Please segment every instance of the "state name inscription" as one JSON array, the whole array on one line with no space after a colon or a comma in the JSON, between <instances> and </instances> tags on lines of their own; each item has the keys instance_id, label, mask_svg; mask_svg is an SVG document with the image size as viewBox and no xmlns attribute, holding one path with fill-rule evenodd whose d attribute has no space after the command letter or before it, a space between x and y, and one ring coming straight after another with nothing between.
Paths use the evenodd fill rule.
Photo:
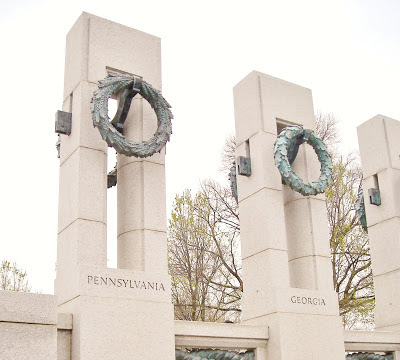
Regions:
<instances>
[{"instance_id":1,"label":"state name inscription","mask_svg":"<svg viewBox=\"0 0 400 360\"><path fill-rule=\"evenodd\" d=\"M143 290L160 291L165 291L164 283L159 282L155 282L149 281L137 280L118 278L87 275L87 283L99 286L107 286L121 288L126 288Z\"/></svg>"},{"instance_id":2,"label":"state name inscription","mask_svg":"<svg viewBox=\"0 0 400 360\"><path fill-rule=\"evenodd\" d=\"M297 296L291 296L290 300L291 300L292 303L307 305L318 306L326 306L326 303L324 298L313 297Z\"/></svg>"}]
</instances>

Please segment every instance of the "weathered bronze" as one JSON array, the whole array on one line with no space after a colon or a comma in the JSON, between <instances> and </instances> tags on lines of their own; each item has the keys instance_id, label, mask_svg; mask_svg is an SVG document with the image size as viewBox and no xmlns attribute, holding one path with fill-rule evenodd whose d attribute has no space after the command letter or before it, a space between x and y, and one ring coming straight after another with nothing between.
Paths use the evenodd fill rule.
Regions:
<instances>
[{"instance_id":1,"label":"weathered bronze","mask_svg":"<svg viewBox=\"0 0 400 360\"><path fill-rule=\"evenodd\" d=\"M250 176L251 174L251 160L249 157L239 156L237 159L238 174L241 175Z\"/></svg>"},{"instance_id":2,"label":"weathered bronze","mask_svg":"<svg viewBox=\"0 0 400 360\"><path fill-rule=\"evenodd\" d=\"M370 201L371 204L379 206L380 204L381 206L381 200L380 191L379 189L371 188L369 189L368 190L368 194Z\"/></svg>"},{"instance_id":3,"label":"weathered bronze","mask_svg":"<svg viewBox=\"0 0 400 360\"><path fill-rule=\"evenodd\" d=\"M199 350L187 351L176 349L175 353L176 355L176 360L205 360L209 359L214 360L255 360L255 356L254 351L249 350L245 352L239 352L226 350L212 349Z\"/></svg>"},{"instance_id":4,"label":"weathered bronze","mask_svg":"<svg viewBox=\"0 0 400 360\"><path fill-rule=\"evenodd\" d=\"M92 113L93 125L98 128L102 137L110 147L114 147L118 153L128 156L133 156L142 158L152 156L155 152L160 152L170 138L172 131L172 127L171 120L173 117L170 107L171 107L158 90L152 88L151 85L137 77L125 74L109 74L105 79L99 81L99 89L95 91L92 100ZM121 91L128 90L123 95L122 104L121 102L114 122L121 131L127 114L129 110L130 102L137 88L141 96L150 103L156 114L158 125L157 129L154 135L151 139L139 143L127 140L114 126L109 120L108 113L108 99L114 95L119 95Z\"/></svg>"},{"instance_id":5,"label":"weathered bronze","mask_svg":"<svg viewBox=\"0 0 400 360\"><path fill-rule=\"evenodd\" d=\"M71 134L72 126L72 114L68 112L61 111L57 111L55 115L55 132L59 134L69 135Z\"/></svg>"},{"instance_id":6,"label":"weathered bronze","mask_svg":"<svg viewBox=\"0 0 400 360\"><path fill-rule=\"evenodd\" d=\"M301 126L291 126L283 129L276 140L274 147L274 155L275 163L281 173L284 183L290 186L293 190L298 192L304 196L315 195L323 193L329 184L332 176L332 163L331 158L323 142L316 136L312 130L305 129ZM321 164L321 174L317 181L311 183L306 183L294 173L291 166L297 154L300 145L306 142L312 146Z\"/></svg>"}]
</instances>

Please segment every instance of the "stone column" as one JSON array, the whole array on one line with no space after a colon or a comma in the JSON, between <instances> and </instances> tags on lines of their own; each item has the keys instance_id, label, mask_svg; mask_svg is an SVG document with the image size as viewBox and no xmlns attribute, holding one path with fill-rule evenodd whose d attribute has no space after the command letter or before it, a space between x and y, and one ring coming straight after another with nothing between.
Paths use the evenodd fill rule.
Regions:
<instances>
[{"instance_id":1,"label":"stone column","mask_svg":"<svg viewBox=\"0 0 400 360\"><path fill-rule=\"evenodd\" d=\"M73 313L73 328L71 340L71 360L128 359L156 359L162 351L164 359L171 360L175 359L174 348L173 307L171 303L170 278L167 271L164 162L164 152L144 161L118 156L118 264L121 269L106 268L106 232L107 146L92 123L90 100L100 80L111 72L126 73L142 77L156 88L161 87L160 39L153 36L83 12L67 36L65 81L65 101L64 110L70 111L69 103L72 98L72 135L61 137L60 206L56 293L59 299L59 312ZM132 105L129 117L126 121L125 132L128 138L138 137L142 139L155 130L155 118L150 107L137 95Z\"/></svg>"},{"instance_id":2,"label":"stone column","mask_svg":"<svg viewBox=\"0 0 400 360\"><path fill-rule=\"evenodd\" d=\"M269 326L270 336L267 352L267 359L324 358L328 352L330 360L344 358L343 330L338 312L337 296L333 289L326 210L323 194L316 197L304 197L282 184L281 176L274 163L273 147L279 131L290 125L302 125L310 130L315 128L312 97L309 89L257 72L253 72L234 87L237 155L251 157L252 174L248 177L238 175L238 189L242 250L244 289L242 304L242 318L246 323ZM319 176L320 166L314 151L310 146L304 145L300 149L293 166L294 171L307 182L315 181Z\"/></svg>"},{"instance_id":3,"label":"stone column","mask_svg":"<svg viewBox=\"0 0 400 360\"><path fill-rule=\"evenodd\" d=\"M121 155L117 155L118 181L117 189L118 193L118 268L167 273L166 217L165 188L165 148L162 151L148 158L143 159ZM129 140L140 141L146 140L153 136L157 127L157 120L154 112L146 100L136 95L132 103L130 114L125 123L124 134ZM157 73L160 77L151 83L156 89L161 89L161 73ZM147 71L148 75L144 74L144 79L150 77L152 72L150 67ZM160 56L160 46L157 54Z\"/></svg>"},{"instance_id":4,"label":"stone column","mask_svg":"<svg viewBox=\"0 0 400 360\"><path fill-rule=\"evenodd\" d=\"M399 258L400 248L400 135L400 122L382 115L378 115L364 123L357 128L363 175L363 189L370 245L376 304L375 311L375 320L376 328L380 330L400 330L400 262ZM381 205L372 204L369 197L368 189L379 189L381 200Z\"/></svg>"}]
</instances>

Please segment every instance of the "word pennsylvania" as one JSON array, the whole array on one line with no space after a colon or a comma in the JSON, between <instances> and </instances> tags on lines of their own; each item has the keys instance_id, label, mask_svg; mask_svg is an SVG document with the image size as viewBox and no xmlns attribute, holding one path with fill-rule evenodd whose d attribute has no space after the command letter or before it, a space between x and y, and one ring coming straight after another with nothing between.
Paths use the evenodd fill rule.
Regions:
<instances>
[{"instance_id":1,"label":"word pennsylvania","mask_svg":"<svg viewBox=\"0 0 400 360\"><path fill-rule=\"evenodd\" d=\"M88 275L87 280L88 284L92 284L100 286L107 286L122 287L134 289L152 290L159 291L165 291L163 283L151 282L147 282L139 280L133 280L118 278L106 277L96 276L92 276Z\"/></svg>"}]
</instances>

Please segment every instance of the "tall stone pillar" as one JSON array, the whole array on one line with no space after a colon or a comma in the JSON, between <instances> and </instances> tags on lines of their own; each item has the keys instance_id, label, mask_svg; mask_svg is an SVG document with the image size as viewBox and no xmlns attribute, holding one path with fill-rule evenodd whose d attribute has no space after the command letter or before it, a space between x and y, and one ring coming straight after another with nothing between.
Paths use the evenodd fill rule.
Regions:
<instances>
[{"instance_id":1,"label":"tall stone pillar","mask_svg":"<svg viewBox=\"0 0 400 360\"><path fill-rule=\"evenodd\" d=\"M235 155L250 157L252 174L248 177L237 176L241 232L244 290L242 305L242 318L246 323L269 325L270 337L267 352L267 359L319 358L344 359L344 350L342 324L338 312L337 295L333 290L326 209L323 195L312 197L304 197L282 184L281 176L274 163L273 147L279 131L290 125L300 125L313 130L315 126L312 97L309 89L257 72L252 72L234 87L237 150ZM301 147L292 168L305 182L312 182L319 177L320 166L313 149L308 144Z\"/></svg>"},{"instance_id":2,"label":"tall stone pillar","mask_svg":"<svg viewBox=\"0 0 400 360\"><path fill-rule=\"evenodd\" d=\"M370 246L376 306L374 311L376 328L380 330L400 331L400 262L399 258L400 246L400 122L382 115L378 115L364 123L357 128L363 175L363 190ZM376 189L380 191L381 205L371 203L369 189Z\"/></svg>"},{"instance_id":3,"label":"tall stone pillar","mask_svg":"<svg viewBox=\"0 0 400 360\"><path fill-rule=\"evenodd\" d=\"M141 77L155 88L161 88L160 39L150 35L83 12L68 34L66 52L64 103L63 110L72 113L72 135L63 135L61 141L59 226L56 291L59 301L59 312L73 313L71 360L126 359L148 359L157 358L162 348L163 358L170 360L175 359L174 348L173 307L171 303L170 279L167 271L164 162L164 154L158 154L144 161L118 156L118 265L122 268L112 269L106 267L106 236L107 144L102 140L98 130L93 127L91 112L91 99L98 86L98 81L105 78L108 73L125 73ZM124 127L126 136L143 138L155 130L155 117L146 102L137 94Z\"/></svg>"},{"instance_id":4,"label":"tall stone pillar","mask_svg":"<svg viewBox=\"0 0 400 360\"><path fill-rule=\"evenodd\" d=\"M161 152L147 158L128 157L117 154L118 183L117 187L118 197L118 268L158 272L167 272L166 218L165 169L165 147ZM146 100L136 95L132 102L130 114L124 125L124 137L139 142L151 138L157 129L157 120L154 112ZM161 89L161 73L158 71L158 78L153 81L152 85L157 89ZM148 68L148 76L144 75L144 79L150 78L152 68ZM160 56L160 48L158 48L158 56Z\"/></svg>"}]
</instances>

